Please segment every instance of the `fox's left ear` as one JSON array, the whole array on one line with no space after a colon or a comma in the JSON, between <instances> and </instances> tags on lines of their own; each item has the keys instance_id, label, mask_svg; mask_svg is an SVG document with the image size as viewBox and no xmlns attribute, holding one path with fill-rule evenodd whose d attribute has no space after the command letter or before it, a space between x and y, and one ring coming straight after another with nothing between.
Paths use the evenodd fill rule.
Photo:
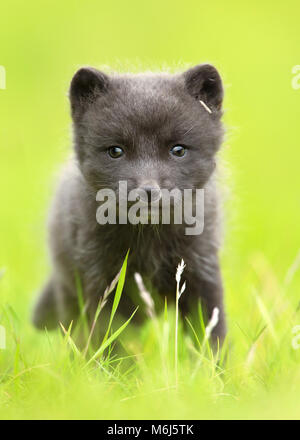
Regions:
<instances>
[{"instance_id":1,"label":"fox's left ear","mask_svg":"<svg viewBox=\"0 0 300 440\"><path fill-rule=\"evenodd\" d=\"M209 64L200 64L190 69L183 74L185 78L185 83L188 91L196 100L201 100L210 108L218 110L221 108L224 94L222 82L221 78L218 72L215 67Z\"/></svg>"},{"instance_id":2,"label":"fox's left ear","mask_svg":"<svg viewBox=\"0 0 300 440\"><path fill-rule=\"evenodd\" d=\"M109 86L109 79L107 75L100 71L96 69L90 67L86 67L78 70L73 77L71 82L69 94L71 104L71 108L73 117L76 117L83 114L90 104L96 100L98 96L106 92Z\"/></svg>"}]
</instances>

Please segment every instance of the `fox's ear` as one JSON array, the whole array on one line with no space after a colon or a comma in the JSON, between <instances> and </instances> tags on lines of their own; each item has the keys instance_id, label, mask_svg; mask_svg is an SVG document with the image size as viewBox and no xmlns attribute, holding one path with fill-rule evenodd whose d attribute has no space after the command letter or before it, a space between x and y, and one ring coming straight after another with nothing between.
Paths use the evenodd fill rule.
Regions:
<instances>
[{"instance_id":1,"label":"fox's ear","mask_svg":"<svg viewBox=\"0 0 300 440\"><path fill-rule=\"evenodd\" d=\"M218 72L215 67L209 64L200 64L184 72L185 82L188 91L195 99L202 100L207 106L217 110L221 109L224 94L223 89L222 81L220 76Z\"/></svg>"},{"instance_id":2,"label":"fox's ear","mask_svg":"<svg viewBox=\"0 0 300 440\"><path fill-rule=\"evenodd\" d=\"M82 68L77 71L72 79L70 87L69 95L71 104L72 115L79 115L83 113L90 103L92 103L100 93L104 93L107 89L109 84L109 79L107 75L93 68L87 67L89 68Z\"/></svg>"}]
</instances>

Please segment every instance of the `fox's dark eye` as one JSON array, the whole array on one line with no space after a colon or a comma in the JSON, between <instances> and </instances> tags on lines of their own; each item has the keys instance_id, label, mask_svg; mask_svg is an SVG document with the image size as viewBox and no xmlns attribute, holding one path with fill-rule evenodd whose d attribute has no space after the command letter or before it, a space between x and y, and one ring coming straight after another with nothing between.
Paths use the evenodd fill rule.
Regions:
<instances>
[{"instance_id":1,"label":"fox's dark eye","mask_svg":"<svg viewBox=\"0 0 300 440\"><path fill-rule=\"evenodd\" d=\"M175 145L177 146L172 147L170 151L172 155L179 157L181 157L185 156L186 152L186 148L180 145Z\"/></svg>"},{"instance_id":2,"label":"fox's dark eye","mask_svg":"<svg viewBox=\"0 0 300 440\"><path fill-rule=\"evenodd\" d=\"M124 153L124 151L121 147L115 146L113 146L108 149L108 151L109 155L113 158L117 158L121 157Z\"/></svg>"}]
</instances>

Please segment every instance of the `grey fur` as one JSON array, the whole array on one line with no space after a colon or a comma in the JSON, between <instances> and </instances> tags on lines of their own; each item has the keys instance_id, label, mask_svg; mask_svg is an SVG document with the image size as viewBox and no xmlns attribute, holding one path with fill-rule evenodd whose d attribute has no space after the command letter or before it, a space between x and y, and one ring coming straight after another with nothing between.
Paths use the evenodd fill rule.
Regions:
<instances>
[{"instance_id":1,"label":"grey fur","mask_svg":"<svg viewBox=\"0 0 300 440\"><path fill-rule=\"evenodd\" d=\"M130 280L136 270L148 279L160 294L171 300L175 294L175 273L178 262L183 258L186 264L184 275L188 285L179 305L185 315L201 300L209 317L214 307L219 307L220 319L213 336L223 341L226 330L223 303L223 291L218 256L218 197L215 181L215 156L223 139L223 127L221 122L223 91L221 79L215 68L209 65L199 65L182 74L166 74L108 75L91 68L79 69L71 82L70 97L73 121L75 156L64 170L51 211L49 226L50 244L53 266L52 274L35 308L33 322L39 328L52 328L61 321L67 324L78 316L77 298L73 272L78 270L83 286L84 294L89 303L89 312L92 317L100 296L119 270L128 248L130 252L128 267L128 281L125 287L125 294L121 301L121 311L128 317L136 297L129 296ZM96 192L102 188L111 188L117 191L119 180L128 181L128 190L144 186L145 182L154 181L162 188L205 188L205 221L204 232L198 236L188 236L184 234L184 225L158 225L155 229L150 225L137 226L127 225L99 225L96 221ZM190 147L185 158L176 158L170 155L170 146L182 143ZM126 150L126 155L118 159L112 159L107 153L107 148L113 145L122 145ZM211 115L198 101L202 101L212 110Z\"/></svg>"}]
</instances>

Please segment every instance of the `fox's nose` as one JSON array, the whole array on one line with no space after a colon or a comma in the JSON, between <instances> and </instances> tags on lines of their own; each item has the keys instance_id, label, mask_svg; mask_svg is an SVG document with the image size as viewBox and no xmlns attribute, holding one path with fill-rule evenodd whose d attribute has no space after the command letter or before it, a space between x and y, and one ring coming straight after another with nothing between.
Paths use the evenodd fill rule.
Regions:
<instances>
[{"instance_id":1,"label":"fox's nose","mask_svg":"<svg viewBox=\"0 0 300 440\"><path fill-rule=\"evenodd\" d=\"M160 199L160 188L153 187L149 186L146 186L142 188L145 192L147 196L148 202L149 203L156 201Z\"/></svg>"},{"instance_id":2,"label":"fox's nose","mask_svg":"<svg viewBox=\"0 0 300 440\"><path fill-rule=\"evenodd\" d=\"M141 200L145 203L151 204L149 203L157 201L161 198L161 192L160 188L156 182L148 182L146 183L145 183L139 187L139 192L140 200Z\"/></svg>"}]
</instances>

